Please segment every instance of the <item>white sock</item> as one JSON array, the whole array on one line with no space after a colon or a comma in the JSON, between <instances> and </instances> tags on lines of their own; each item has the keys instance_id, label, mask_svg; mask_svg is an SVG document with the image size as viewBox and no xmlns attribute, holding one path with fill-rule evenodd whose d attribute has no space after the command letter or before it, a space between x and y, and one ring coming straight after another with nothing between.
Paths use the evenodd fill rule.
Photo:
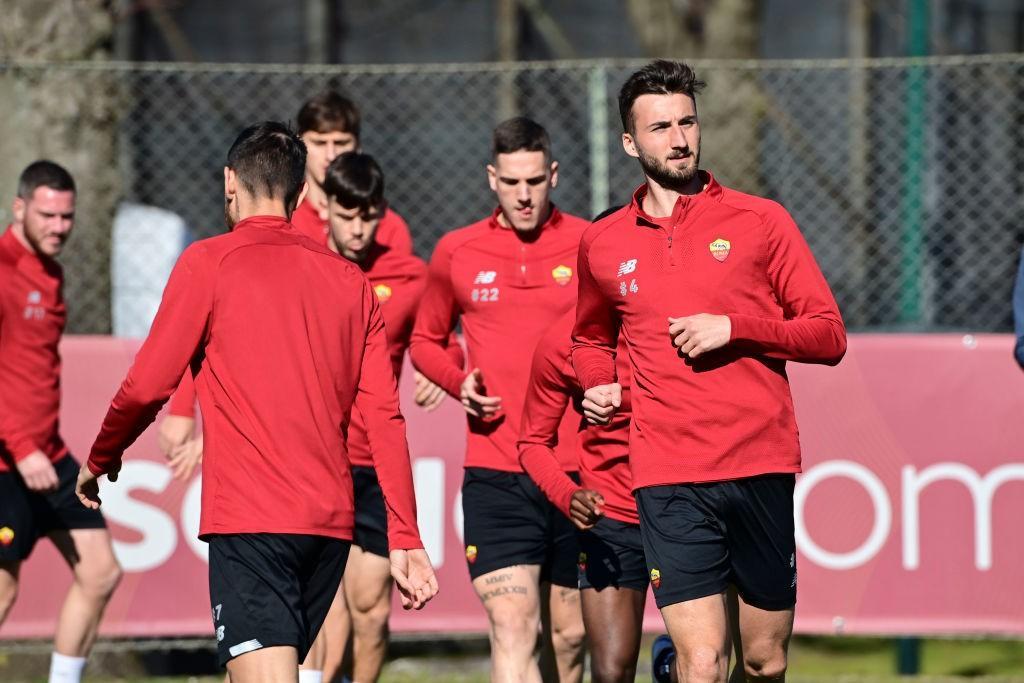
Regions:
<instances>
[{"instance_id":1,"label":"white sock","mask_svg":"<svg viewBox=\"0 0 1024 683\"><path fill-rule=\"evenodd\" d=\"M322 683L323 672L319 670L303 669L299 669L299 683Z\"/></svg>"},{"instance_id":2,"label":"white sock","mask_svg":"<svg viewBox=\"0 0 1024 683\"><path fill-rule=\"evenodd\" d=\"M72 657L53 652L51 658L51 664L49 676L49 683L80 683L82 672L86 664L86 658L82 657Z\"/></svg>"}]
</instances>

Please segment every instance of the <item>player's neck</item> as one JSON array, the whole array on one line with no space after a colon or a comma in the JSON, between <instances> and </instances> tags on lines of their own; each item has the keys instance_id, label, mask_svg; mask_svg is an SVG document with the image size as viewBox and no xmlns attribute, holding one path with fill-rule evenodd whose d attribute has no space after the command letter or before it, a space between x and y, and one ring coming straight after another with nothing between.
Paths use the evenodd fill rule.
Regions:
<instances>
[{"instance_id":1,"label":"player's neck","mask_svg":"<svg viewBox=\"0 0 1024 683\"><path fill-rule=\"evenodd\" d=\"M666 187L647 177L647 191L642 201L642 208L650 216L657 218L664 218L672 215L680 196L691 196L701 193L706 185L701 173L697 173L688 181L680 187Z\"/></svg>"},{"instance_id":2,"label":"player's neck","mask_svg":"<svg viewBox=\"0 0 1024 683\"><path fill-rule=\"evenodd\" d=\"M287 219L288 217L284 201L277 198L268 198L260 197L258 198L251 198L246 201L241 202L239 206L239 222L257 216L273 216Z\"/></svg>"},{"instance_id":3,"label":"player's neck","mask_svg":"<svg viewBox=\"0 0 1024 683\"><path fill-rule=\"evenodd\" d=\"M311 177L307 175L306 180L308 189L304 201L322 215L326 213L328 201L324 188Z\"/></svg>"},{"instance_id":4,"label":"player's neck","mask_svg":"<svg viewBox=\"0 0 1024 683\"><path fill-rule=\"evenodd\" d=\"M41 254L29 240L25 232L23 223L14 222L11 225L10 229L16 239L25 249L38 258L50 258L42 254Z\"/></svg>"}]
</instances>

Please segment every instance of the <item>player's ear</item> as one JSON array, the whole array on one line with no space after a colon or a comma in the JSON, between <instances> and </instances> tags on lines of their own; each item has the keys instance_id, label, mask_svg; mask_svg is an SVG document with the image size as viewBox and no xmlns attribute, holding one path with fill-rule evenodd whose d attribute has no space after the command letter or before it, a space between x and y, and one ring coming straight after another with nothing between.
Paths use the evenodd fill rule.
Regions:
<instances>
[{"instance_id":1,"label":"player's ear","mask_svg":"<svg viewBox=\"0 0 1024 683\"><path fill-rule=\"evenodd\" d=\"M558 178L558 172L559 166L557 161L552 161L550 167L550 186L553 188L557 186Z\"/></svg>"},{"instance_id":2,"label":"player's ear","mask_svg":"<svg viewBox=\"0 0 1024 683\"><path fill-rule=\"evenodd\" d=\"M19 223L23 223L24 221L26 209L26 203L24 199L20 197L15 197L12 206L12 212L15 222Z\"/></svg>"},{"instance_id":3,"label":"player's ear","mask_svg":"<svg viewBox=\"0 0 1024 683\"><path fill-rule=\"evenodd\" d=\"M292 211L300 205L303 201L307 194L309 187L307 182L303 181L303 183L294 205L291 209Z\"/></svg>"},{"instance_id":4,"label":"player's ear","mask_svg":"<svg viewBox=\"0 0 1024 683\"><path fill-rule=\"evenodd\" d=\"M497 192L498 188L498 181L497 170L493 164L488 164L486 167L488 178L489 185L492 190L493 191Z\"/></svg>"},{"instance_id":5,"label":"player's ear","mask_svg":"<svg viewBox=\"0 0 1024 683\"><path fill-rule=\"evenodd\" d=\"M623 132L622 137L622 141L623 147L627 154L635 158L639 157L634 138L629 132Z\"/></svg>"},{"instance_id":6,"label":"player's ear","mask_svg":"<svg viewBox=\"0 0 1024 683\"><path fill-rule=\"evenodd\" d=\"M224 168L224 197L233 199L237 192L237 178L234 170L226 166Z\"/></svg>"}]
</instances>

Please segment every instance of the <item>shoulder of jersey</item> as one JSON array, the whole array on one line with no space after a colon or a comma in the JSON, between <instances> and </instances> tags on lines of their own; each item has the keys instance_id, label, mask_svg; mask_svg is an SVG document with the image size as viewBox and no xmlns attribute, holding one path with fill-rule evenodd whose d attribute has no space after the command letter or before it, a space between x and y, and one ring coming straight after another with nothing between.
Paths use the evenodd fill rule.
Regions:
<instances>
[{"instance_id":1,"label":"shoulder of jersey","mask_svg":"<svg viewBox=\"0 0 1024 683\"><path fill-rule=\"evenodd\" d=\"M761 216L770 215L789 214L783 206L774 200L723 187L722 192L722 203L736 209L753 212Z\"/></svg>"},{"instance_id":2,"label":"shoulder of jersey","mask_svg":"<svg viewBox=\"0 0 1024 683\"><path fill-rule=\"evenodd\" d=\"M630 205L627 204L616 211L604 217L599 220L589 224L583 234L582 240L587 243L591 243L596 238L610 229L623 223L629 214Z\"/></svg>"},{"instance_id":3,"label":"shoulder of jersey","mask_svg":"<svg viewBox=\"0 0 1024 683\"><path fill-rule=\"evenodd\" d=\"M192 242L184 251L182 256L191 251L201 252L207 254L218 262L228 254L237 250L253 244L245 239L240 239L238 233L229 232ZM325 246L300 233L290 234L295 240L295 244L304 248L311 253L327 258L336 263L337 267L345 269L348 274L357 275L363 279L363 273L359 268L343 257L335 253Z\"/></svg>"},{"instance_id":4,"label":"shoulder of jersey","mask_svg":"<svg viewBox=\"0 0 1024 683\"><path fill-rule=\"evenodd\" d=\"M443 248L452 251L466 244L478 239L484 238L490 235L492 230L490 226L490 218L489 216L479 221L450 231L440 238L434 250Z\"/></svg>"},{"instance_id":5,"label":"shoulder of jersey","mask_svg":"<svg viewBox=\"0 0 1024 683\"><path fill-rule=\"evenodd\" d=\"M382 276L392 276L413 279L427 276L427 265L425 261L416 255L390 250L382 255L374 270L379 271Z\"/></svg>"}]
</instances>

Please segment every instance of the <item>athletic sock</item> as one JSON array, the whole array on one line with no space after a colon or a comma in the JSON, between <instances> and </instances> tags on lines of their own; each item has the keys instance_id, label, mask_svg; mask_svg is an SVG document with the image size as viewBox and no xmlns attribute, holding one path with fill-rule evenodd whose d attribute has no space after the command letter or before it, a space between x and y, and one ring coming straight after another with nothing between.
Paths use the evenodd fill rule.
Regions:
<instances>
[{"instance_id":1,"label":"athletic sock","mask_svg":"<svg viewBox=\"0 0 1024 683\"><path fill-rule=\"evenodd\" d=\"M319 670L303 669L299 669L299 683L322 683L323 672Z\"/></svg>"},{"instance_id":2,"label":"athletic sock","mask_svg":"<svg viewBox=\"0 0 1024 683\"><path fill-rule=\"evenodd\" d=\"M51 656L51 664L49 676L49 683L80 683L82 672L86 664L86 658L82 657L72 657L53 652Z\"/></svg>"}]
</instances>

